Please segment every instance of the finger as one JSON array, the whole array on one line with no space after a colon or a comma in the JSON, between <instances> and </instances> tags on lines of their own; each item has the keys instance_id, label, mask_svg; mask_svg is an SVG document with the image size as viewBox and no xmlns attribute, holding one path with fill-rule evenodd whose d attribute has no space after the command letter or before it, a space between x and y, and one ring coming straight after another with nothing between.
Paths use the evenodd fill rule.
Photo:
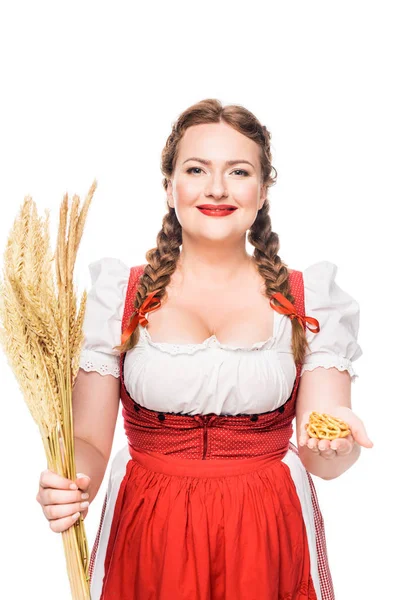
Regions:
<instances>
[{"instance_id":1,"label":"finger","mask_svg":"<svg viewBox=\"0 0 400 600\"><path fill-rule=\"evenodd\" d=\"M308 440L309 436L306 429L306 427L305 425L303 430L303 427L300 431L299 436L299 446L303 446L306 445Z\"/></svg>"},{"instance_id":2,"label":"finger","mask_svg":"<svg viewBox=\"0 0 400 600\"><path fill-rule=\"evenodd\" d=\"M319 453L318 442L319 440L316 438L309 438L307 442L307 447L315 453L317 454Z\"/></svg>"},{"instance_id":3,"label":"finger","mask_svg":"<svg viewBox=\"0 0 400 600\"><path fill-rule=\"evenodd\" d=\"M73 525L79 517L80 513L78 512L74 514L75 515L65 517L60 519L52 520L49 521L49 525L53 532L58 532L58 533L63 531L67 529Z\"/></svg>"},{"instance_id":4,"label":"finger","mask_svg":"<svg viewBox=\"0 0 400 600\"><path fill-rule=\"evenodd\" d=\"M41 473L39 484L40 488L48 488L71 489L77 489L76 483L48 469Z\"/></svg>"},{"instance_id":5,"label":"finger","mask_svg":"<svg viewBox=\"0 0 400 600\"><path fill-rule=\"evenodd\" d=\"M307 427L311 413L311 411L306 411L308 412L304 413L302 422L299 429L299 444L300 446L304 446L306 445L309 438L308 432L307 431Z\"/></svg>"},{"instance_id":6,"label":"finger","mask_svg":"<svg viewBox=\"0 0 400 600\"><path fill-rule=\"evenodd\" d=\"M309 436L307 431L305 427L304 432L301 432L299 438L299 446L303 446L307 445L308 440L310 436Z\"/></svg>"},{"instance_id":7,"label":"finger","mask_svg":"<svg viewBox=\"0 0 400 600\"><path fill-rule=\"evenodd\" d=\"M335 457L336 456L336 452L331 448L331 444L330 440L322 439L324 440L318 440L318 448L322 457L326 459L331 459Z\"/></svg>"},{"instance_id":8,"label":"finger","mask_svg":"<svg viewBox=\"0 0 400 600\"><path fill-rule=\"evenodd\" d=\"M321 439L323 440L318 440L318 448L321 452L324 451L328 450L331 448L331 444L329 440L325 439Z\"/></svg>"},{"instance_id":9,"label":"finger","mask_svg":"<svg viewBox=\"0 0 400 600\"><path fill-rule=\"evenodd\" d=\"M48 520L54 520L66 517L67 516L71 516L76 513L86 509L89 505L88 500L83 502L78 502L69 504L57 505L49 505L43 507L43 511L45 515Z\"/></svg>"},{"instance_id":10,"label":"finger","mask_svg":"<svg viewBox=\"0 0 400 600\"><path fill-rule=\"evenodd\" d=\"M81 473L77 473L77 478L76 476L75 482L77 485L79 489L86 491L89 487L91 482L91 478L87 475Z\"/></svg>"},{"instance_id":11,"label":"finger","mask_svg":"<svg viewBox=\"0 0 400 600\"><path fill-rule=\"evenodd\" d=\"M337 455L337 453L334 449L330 448L327 449L319 453L325 459L330 460L334 459Z\"/></svg>"},{"instance_id":12,"label":"finger","mask_svg":"<svg viewBox=\"0 0 400 600\"><path fill-rule=\"evenodd\" d=\"M354 438L351 436L347 436L351 439L345 438L337 439L332 442L331 447L337 451L338 456L344 456L350 454L353 449L354 445Z\"/></svg>"},{"instance_id":13,"label":"finger","mask_svg":"<svg viewBox=\"0 0 400 600\"><path fill-rule=\"evenodd\" d=\"M61 490L47 488L43 489L40 495L41 503L43 506L57 504L69 504L80 501L89 499L87 493L83 493L79 490L75 491Z\"/></svg>"},{"instance_id":14,"label":"finger","mask_svg":"<svg viewBox=\"0 0 400 600\"><path fill-rule=\"evenodd\" d=\"M298 443L299 447L301 447L306 446L309 438L309 437L307 433L306 434L302 434L299 436L299 440Z\"/></svg>"}]
</instances>

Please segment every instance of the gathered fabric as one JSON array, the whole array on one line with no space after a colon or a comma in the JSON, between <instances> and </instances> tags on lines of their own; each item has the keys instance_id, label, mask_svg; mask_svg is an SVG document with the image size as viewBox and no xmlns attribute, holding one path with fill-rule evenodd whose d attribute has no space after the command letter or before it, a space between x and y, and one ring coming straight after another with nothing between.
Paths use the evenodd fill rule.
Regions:
<instances>
[{"instance_id":1,"label":"gathered fabric","mask_svg":"<svg viewBox=\"0 0 400 600\"><path fill-rule=\"evenodd\" d=\"M121 599L168 600L174 598L185 600L273 600L317 600L311 576L308 543L299 500L287 466L281 461L282 451L235 461L224 459L212 460L174 458L158 453L130 448L131 456L116 504L105 563L105 575L101 600Z\"/></svg>"}]
</instances>

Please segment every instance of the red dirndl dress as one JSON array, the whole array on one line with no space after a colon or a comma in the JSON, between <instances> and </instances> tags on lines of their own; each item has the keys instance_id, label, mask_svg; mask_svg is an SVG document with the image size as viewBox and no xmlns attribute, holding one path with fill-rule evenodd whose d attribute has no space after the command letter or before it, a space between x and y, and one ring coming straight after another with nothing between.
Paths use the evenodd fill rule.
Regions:
<instances>
[{"instance_id":1,"label":"red dirndl dress","mask_svg":"<svg viewBox=\"0 0 400 600\"><path fill-rule=\"evenodd\" d=\"M311 476L307 473L311 489L318 559L318 597L311 576L309 546L299 498L288 466L282 460L289 448L297 453L297 449L290 441L301 368L298 364L292 393L284 405L273 411L252 415L190 415L149 410L135 402L124 387L124 353L120 360L122 413L130 456L116 499L104 562L104 574L100 600L335 600L327 556L323 522ZM122 322L122 332L126 328L132 311L138 280L144 270L142 266L131 268ZM291 271L290 287L297 313L304 316L304 285L301 271ZM108 498L106 494L100 524L90 559L89 572L91 578Z\"/></svg>"}]
</instances>

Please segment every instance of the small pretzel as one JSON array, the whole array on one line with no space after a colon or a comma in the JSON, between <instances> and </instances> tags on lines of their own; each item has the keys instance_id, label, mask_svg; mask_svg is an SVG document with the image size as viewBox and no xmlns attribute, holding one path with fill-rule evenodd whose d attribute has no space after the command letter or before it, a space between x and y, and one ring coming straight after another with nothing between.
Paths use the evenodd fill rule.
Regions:
<instances>
[{"instance_id":1,"label":"small pretzel","mask_svg":"<svg viewBox=\"0 0 400 600\"><path fill-rule=\"evenodd\" d=\"M313 411L310 415L309 422L306 426L306 429L309 436L314 438L331 440L348 436L351 432L348 425L343 421L328 414L324 413L320 413Z\"/></svg>"}]
</instances>

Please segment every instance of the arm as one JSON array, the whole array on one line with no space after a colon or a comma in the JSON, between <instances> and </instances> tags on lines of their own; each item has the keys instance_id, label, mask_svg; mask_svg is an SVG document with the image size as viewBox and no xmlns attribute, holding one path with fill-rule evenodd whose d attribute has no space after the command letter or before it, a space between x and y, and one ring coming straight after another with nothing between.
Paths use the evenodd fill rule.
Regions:
<instances>
[{"instance_id":1,"label":"arm","mask_svg":"<svg viewBox=\"0 0 400 600\"><path fill-rule=\"evenodd\" d=\"M96 495L104 477L111 451L119 405L120 393L120 379L110 375L102 375L96 372L87 372L80 368L74 386L72 399L73 403L74 435L76 469L78 473L84 473L91 478L88 490L90 503ZM86 517L87 510L81 513Z\"/></svg>"},{"instance_id":2,"label":"arm","mask_svg":"<svg viewBox=\"0 0 400 600\"><path fill-rule=\"evenodd\" d=\"M311 371L305 371L300 380L296 404L296 431L299 456L308 472L324 479L332 479L338 477L352 466L360 456L361 446L372 447L372 443L367 436L363 423L351 410L351 380L348 371L340 371L335 368L326 369L322 367L318 367ZM309 415L312 411L323 412L333 415L345 421L350 427L352 435L338 440L317 440L309 437L305 430ZM337 452L331 449L337 447Z\"/></svg>"}]
</instances>

